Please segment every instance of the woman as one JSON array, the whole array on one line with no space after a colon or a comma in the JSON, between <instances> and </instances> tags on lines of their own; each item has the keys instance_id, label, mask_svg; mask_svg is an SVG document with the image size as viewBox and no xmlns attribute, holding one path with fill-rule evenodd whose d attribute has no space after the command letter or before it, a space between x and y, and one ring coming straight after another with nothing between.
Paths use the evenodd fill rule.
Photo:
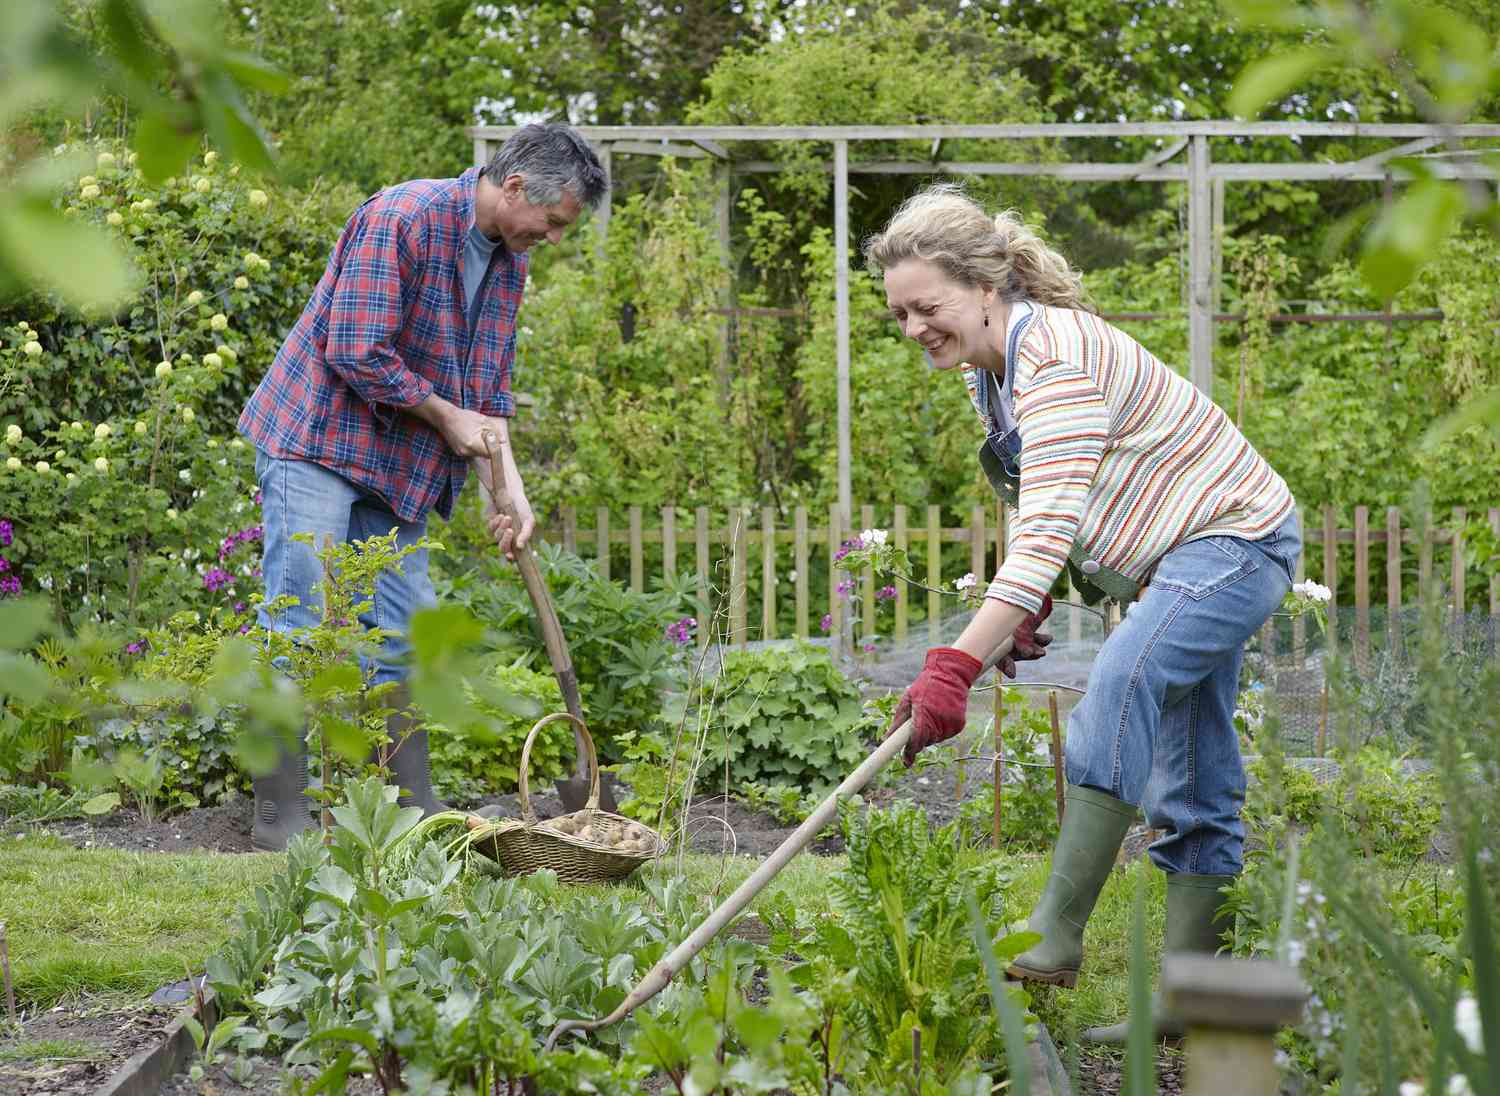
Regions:
<instances>
[{"instance_id":1,"label":"woman","mask_svg":"<svg viewBox=\"0 0 1500 1096\"><path fill-rule=\"evenodd\" d=\"M1043 941L1013 961L1011 976L1072 987L1083 961L1083 929L1138 807L1164 836L1150 847L1151 860L1168 874L1167 951L1217 951L1219 891L1242 870L1244 775L1232 719L1244 646L1286 596L1301 546L1294 501L1286 485L1212 401L1085 305L1079 275L1010 212L991 217L957 188L934 186L911 198L865 249L870 265L883 271L888 303L905 334L920 344L934 369L962 368L988 437L979 455L990 481L1018 511L1006 557L974 618L951 648L934 648L902 701L894 727L910 712L915 723L910 754L962 731L967 697L984 658L1021 626L1024 635L1064 567L1088 601L1113 596L1130 608L1098 653L1084 697L1069 717L1066 751L1067 803L1049 877L1029 925ZM1096 1039L1123 1039L1123 1025L1091 1032ZM1164 1035L1178 1025L1158 1014Z\"/></svg>"}]
</instances>

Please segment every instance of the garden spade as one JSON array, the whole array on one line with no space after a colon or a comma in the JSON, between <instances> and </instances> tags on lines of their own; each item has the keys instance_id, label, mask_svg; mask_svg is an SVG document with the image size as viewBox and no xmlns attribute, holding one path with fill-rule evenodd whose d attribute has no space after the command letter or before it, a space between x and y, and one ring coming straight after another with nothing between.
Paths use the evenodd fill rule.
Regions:
<instances>
[{"instance_id":1,"label":"garden spade","mask_svg":"<svg viewBox=\"0 0 1500 1096\"><path fill-rule=\"evenodd\" d=\"M546 584L530 547L515 547L515 560L538 619L545 647L556 676L566 710L580 722L584 721L577 678L560 624ZM565 809L570 812L583 809L589 799L590 781L587 760L589 750L580 731L575 728L576 767L572 777L556 781L556 786ZM489 455L495 508L499 512L516 519L513 501L509 493L497 439L493 433L485 430L483 439ZM610 785L600 781L598 808L616 813L617 807Z\"/></svg>"},{"instance_id":2,"label":"garden spade","mask_svg":"<svg viewBox=\"0 0 1500 1096\"><path fill-rule=\"evenodd\" d=\"M835 816L840 800L861 790L886 764L906 747L914 728L910 718L886 737L881 743L745 881L684 940L650 970L611 1014L593 1021L565 1020L556 1025L545 1043L545 1051L553 1050L562 1036L573 1031L589 1032L614 1024L661 991L717 934L727 927L750 902ZM1008 637L983 663L985 671L992 668L1011 650L1012 640Z\"/></svg>"}]
</instances>

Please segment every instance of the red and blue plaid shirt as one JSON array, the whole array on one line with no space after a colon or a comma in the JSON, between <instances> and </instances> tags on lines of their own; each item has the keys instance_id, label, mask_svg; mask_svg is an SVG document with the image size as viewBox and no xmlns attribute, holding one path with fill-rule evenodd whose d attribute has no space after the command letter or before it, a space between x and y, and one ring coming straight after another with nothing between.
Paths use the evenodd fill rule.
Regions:
<instances>
[{"instance_id":1,"label":"red and blue plaid shirt","mask_svg":"<svg viewBox=\"0 0 1500 1096\"><path fill-rule=\"evenodd\" d=\"M516 340L516 320L527 278L528 256L497 248L482 286L475 330L468 331L461 265L474 208L478 169L470 169L456 179L411 181L383 190L365 202L348 220L313 295L239 419L238 430L272 457L307 460L328 468L384 499L403 521L419 521L434 508L447 518L466 477L466 462L452 452L436 430L403 410L420 404L433 392L461 407L498 417L514 415L511 380Z\"/></svg>"}]
</instances>

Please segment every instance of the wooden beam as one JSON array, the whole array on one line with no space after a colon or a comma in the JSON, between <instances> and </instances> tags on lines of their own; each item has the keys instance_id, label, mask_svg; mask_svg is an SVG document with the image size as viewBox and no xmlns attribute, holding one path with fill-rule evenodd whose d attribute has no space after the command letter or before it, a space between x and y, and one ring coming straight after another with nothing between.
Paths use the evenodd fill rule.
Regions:
<instances>
[{"instance_id":1,"label":"wooden beam","mask_svg":"<svg viewBox=\"0 0 1500 1096\"><path fill-rule=\"evenodd\" d=\"M837 414L838 448L837 456L838 504L846 523L852 519L850 380L850 330L848 216L848 142L842 139L835 141L835 210L836 337L837 343Z\"/></svg>"},{"instance_id":2,"label":"wooden beam","mask_svg":"<svg viewBox=\"0 0 1500 1096\"><path fill-rule=\"evenodd\" d=\"M694 138L693 143L716 159L725 160L729 159L729 152L722 144L705 138Z\"/></svg>"},{"instance_id":3,"label":"wooden beam","mask_svg":"<svg viewBox=\"0 0 1500 1096\"><path fill-rule=\"evenodd\" d=\"M1194 136L1189 152L1188 226L1189 230L1189 341L1190 377L1194 385L1212 399L1214 329L1213 325L1212 277L1213 273L1211 207L1210 157L1207 136Z\"/></svg>"},{"instance_id":4,"label":"wooden beam","mask_svg":"<svg viewBox=\"0 0 1500 1096\"><path fill-rule=\"evenodd\" d=\"M613 146L608 142L603 142L598 149L598 155L603 168L608 188L593 215L598 221L598 247L601 259L605 250L611 217L614 176L613 171Z\"/></svg>"},{"instance_id":5,"label":"wooden beam","mask_svg":"<svg viewBox=\"0 0 1500 1096\"><path fill-rule=\"evenodd\" d=\"M703 150L695 139L693 144L687 144L663 142L659 143L623 140L614 142L615 150L621 153L629 154L692 159L707 158L710 154Z\"/></svg>"},{"instance_id":6,"label":"wooden beam","mask_svg":"<svg viewBox=\"0 0 1500 1096\"><path fill-rule=\"evenodd\" d=\"M848 141L963 139L1072 139L1156 137L1174 139L1182 137L1245 137L1282 138L1301 137L1411 139L1434 137L1454 140L1500 138L1500 124L1482 123L1448 126L1414 123L1188 121L1167 122L1067 123L807 126L576 126L580 135L589 140L695 141L702 139L717 141L843 140ZM476 126L465 129L468 136L503 140L521 127L515 126Z\"/></svg>"},{"instance_id":7,"label":"wooden beam","mask_svg":"<svg viewBox=\"0 0 1500 1096\"><path fill-rule=\"evenodd\" d=\"M1141 168L1157 167L1176 157L1189 143L1190 137L1181 137L1165 148L1147 157L1140 162Z\"/></svg>"},{"instance_id":8,"label":"wooden beam","mask_svg":"<svg viewBox=\"0 0 1500 1096\"><path fill-rule=\"evenodd\" d=\"M1420 152L1443 142L1440 137L1426 137L1413 140L1354 161L1355 165L1362 168L1373 168L1384 164L1392 159Z\"/></svg>"},{"instance_id":9,"label":"wooden beam","mask_svg":"<svg viewBox=\"0 0 1500 1096\"><path fill-rule=\"evenodd\" d=\"M1139 163L1063 162L987 162L863 161L849 164L850 174L895 175L935 175L939 174L1020 177L1051 177L1087 181L1181 182L1188 177L1188 169L1177 164L1143 168ZM1342 163L1252 163L1212 164L1209 177L1217 181L1250 182L1287 180L1313 182L1360 181L1383 181L1391 175L1390 167L1360 167L1358 161ZM1435 177L1456 178L1500 179L1500 173L1483 164L1463 164L1423 161ZM735 162L735 171L746 174L774 174L794 169L776 161L755 160ZM834 169L830 162L818 166L828 173ZM806 165L799 164L794 170L806 170Z\"/></svg>"}]
</instances>

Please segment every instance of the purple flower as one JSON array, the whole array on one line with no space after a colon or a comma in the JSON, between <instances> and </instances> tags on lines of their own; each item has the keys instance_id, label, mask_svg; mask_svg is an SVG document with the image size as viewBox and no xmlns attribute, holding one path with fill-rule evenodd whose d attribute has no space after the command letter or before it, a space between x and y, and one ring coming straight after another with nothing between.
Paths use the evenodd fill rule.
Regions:
<instances>
[{"instance_id":1,"label":"purple flower","mask_svg":"<svg viewBox=\"0 0 1500 1096\"><path fill-rule=\"evenodd\" d=\"M13 526L11 521L7 519L0 519L0 547L8 547L12 543L13 537Z\"/></svg>"},{"instance_id":2,"label":"purple flower","mask_svg":"<svg viewBox=\"0 0 1500 1096\"><path fill-rule=\"evenodd\" d=\"M872 653L877 649L873 643L865 643L862 648L865 653Z\"/></svg>"},{"instance_id":3,"label":"purple flower","mask_svg":"<svg viewBox=\"0 0 1500 1096\"><path fill-rule=\"evenodd\" d=\"M837 583L836 591L840 596L847 597L854 588L854 584L853 580L845 580Z\"/></svg>"},{"instance_id":4,"label":"purple flower","mask_svg":"<svg viewBox=\"0 0 1500 1096\"><path fill-rule=\"evenodd\" d=\"M681 646L685 646L692 642L692 637L697 625L696 619L692 617L685 617L667 626L666 631L667 639Z\"/></svg>"},{"instance_id":5,"label":"purple flower","mask_svg":"<svg viewBox=\"0 0 1500 1096\"><path fill-rule=\"evenodd\" d=\"M125 649L128 654L133 655L140 655L146 649L147 645L146 641L142 640L138 640L127 644Z\"/></svg>"},{"instance_id":6,"label":"purple flower","mask_svg":"<svg viewBox=\"0 0 1500 1096\"><path fill-rule=\"evenodd\" d=\"M205 573L203 577L203 586L211 592L216 592L233 583L235 577L225 570L215 567Z\"/></svg>"},{"instance_id":7,"label":"purple flower","mask_svg":"<svg viewBox=\"0 0 1500 1096\"><path fill-rule=\"evenodd\" d=\"M20 579L13 575L8 575L0 579L0 595L10 596L19 595L21 588Z\"/></svg>"},{"instance_id":8,"label":"purple flower","mask_svg":"<svg viewBox=\"0 0 1500 1096\"><path fill-rule=\"evenodd\" d=\"M250 630L249 622L241 625L237 633L241 635L247 634Z\"/></svg>"},{"instance_id":9,"label":"purple flower","mask_svg":"<svg viewBox=\"0 0 1500 1096\"><path fill-rule=\"evenodd\" d=\"M0 574L7 573L10 569L11 564L8 559L2 555L0 555Z\"/></svg>"},{"instance_id":10,"label":"purple flower","mask_svg":"<svg viewBox=\"0 0 1500 1096\"><path fill-rule=\"evenodd\" d=\"M833 622L832 613L824 615L820 621L820 625L823 632L827 633L832 630Z\"/></svg>"},{"instance_id":11,"label":"purple flower","mask_svg":"<svg viewBox=\"0 0 1500 1096\"><path fill-rule=\"evenodd\" d=\"M233 607L233 611L240 614L246 610L246 604L242 601L236 601Z\"/></svg>"},{"instance_id":12,"label":"purple flower","mask_svg":"<svg viewBox=\"0 0 1500 1096\"><path fill-rule=\"evenodd\" d=\"M894 585L886 585L876 592L876 600L893 600L896 596L897 591Z\"/></svg>"},{"instance_id":13,"label":"purple flower","mask_svg":"<svg viewBox=\"0 0 1500 1096\"><path fill-rule=\"evenodd\" d=\"M845 540L834 554L833 559L836 562L841 560L852 551L859 549L863 547L862 541L858 538Z\"/></svg>"}]
</instances>

